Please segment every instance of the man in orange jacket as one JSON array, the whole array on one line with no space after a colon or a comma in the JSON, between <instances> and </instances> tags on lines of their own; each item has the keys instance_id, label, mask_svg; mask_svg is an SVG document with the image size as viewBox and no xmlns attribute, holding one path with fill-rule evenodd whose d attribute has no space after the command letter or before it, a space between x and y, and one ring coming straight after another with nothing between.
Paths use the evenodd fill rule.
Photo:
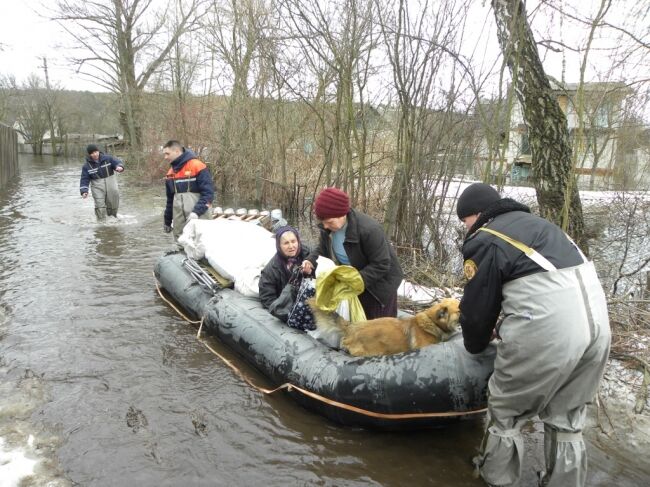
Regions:
<instances>
[{"instance_id":1,"label":"man in orange jacket","mask_svg":"<svg viewBox=\"0 0 650 487\"><path fill-rule=\"evenodd\" d=\"M165 159L171 166L166 176L166 192L167 200L164 215L164 231L168 233L173 231L174 236L177 240L188 221L195 218L210 219L209 209L214 198L214 189L211 175L206 165L198 159L194 152L184 147L179 141L171 140L163 146L163 154Z\"/></svg>"}]
</instances>

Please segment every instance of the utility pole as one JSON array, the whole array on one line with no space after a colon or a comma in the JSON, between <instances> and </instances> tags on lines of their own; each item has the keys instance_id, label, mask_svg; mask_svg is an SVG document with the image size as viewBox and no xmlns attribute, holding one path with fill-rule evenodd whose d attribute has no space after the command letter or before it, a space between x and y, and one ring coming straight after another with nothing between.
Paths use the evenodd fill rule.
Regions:
<instances>
[{"instance_id":1,"label":"utility pole","mask_svg":"<svg viewBox=\"0 0 650 487\"><path fill-rule=\"evenodd\" d=\"M51 89L49 79L49 75L47 63L47 59L48 58L44 57L42 58L43 62L43 66L45 78L46 85L46 89L49 91Z\"/></svg>"}]
</instances>

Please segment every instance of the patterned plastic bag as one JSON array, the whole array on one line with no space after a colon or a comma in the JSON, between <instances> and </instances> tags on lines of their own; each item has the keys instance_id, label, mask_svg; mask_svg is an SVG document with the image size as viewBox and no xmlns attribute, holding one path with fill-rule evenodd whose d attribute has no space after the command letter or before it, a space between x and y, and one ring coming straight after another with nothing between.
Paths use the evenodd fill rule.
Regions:
<instances>
[{"instance_id":1,"label":"patterned plastic bag","mask_svg":"<svg viewBox=\"0 0 650 487\"><path fill-rule=\"evenodd\" d=\"M314 280L305 278L302 281L298 290L294 306L289 315L287 322L288 326L304 331L316 329L315 321L310 308L305 302L308 298L315 296L316 291L315 288Z\"/></svg>"}]
</instances>

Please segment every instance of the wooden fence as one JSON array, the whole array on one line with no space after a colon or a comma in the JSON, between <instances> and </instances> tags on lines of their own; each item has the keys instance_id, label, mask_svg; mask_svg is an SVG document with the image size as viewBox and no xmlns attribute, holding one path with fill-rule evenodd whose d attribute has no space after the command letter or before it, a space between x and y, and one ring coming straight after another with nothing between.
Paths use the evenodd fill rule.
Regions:
<instances>
[{"instance_id":1,"label":"wooden fence","mask_svg":"<svg viewBox=\"0 0 650 487\"><path fill-rule=\"evenodd\" d=\"M4 187L6 183L14 177L18 171L18 148L16 132L10 127L0 123L0 188Z\"/></svg>"}]
</instances>

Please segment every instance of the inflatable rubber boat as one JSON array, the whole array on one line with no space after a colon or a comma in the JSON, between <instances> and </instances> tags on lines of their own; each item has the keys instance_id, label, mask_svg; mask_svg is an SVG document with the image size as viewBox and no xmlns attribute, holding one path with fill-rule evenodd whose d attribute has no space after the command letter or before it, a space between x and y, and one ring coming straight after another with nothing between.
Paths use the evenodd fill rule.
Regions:
<instances>
[{"instance_id":1,"label":"inflatable rubber boat","mask_svg":"<svg viewBox=\"0 0 650 487\"><path fill-rule=\"evenodd\" d=\"M161 256L155 264L154 273L160 287L178 304L201 321L204 329L242 357L274 383L278 385L304 406L344 425L390 429L403 429L443 426L457 420L482 414L487 404L487 383L492 370L497 348L491 344L483 354L473 355L465 351L460 332L444 343L393 356L353 357L342 351L331 349L307 333L290 328L265 310L257 298L246 296L230 288L210 288L196 279L186 265L186 253L176 252Z\"/></svg>"}]
</instances>

